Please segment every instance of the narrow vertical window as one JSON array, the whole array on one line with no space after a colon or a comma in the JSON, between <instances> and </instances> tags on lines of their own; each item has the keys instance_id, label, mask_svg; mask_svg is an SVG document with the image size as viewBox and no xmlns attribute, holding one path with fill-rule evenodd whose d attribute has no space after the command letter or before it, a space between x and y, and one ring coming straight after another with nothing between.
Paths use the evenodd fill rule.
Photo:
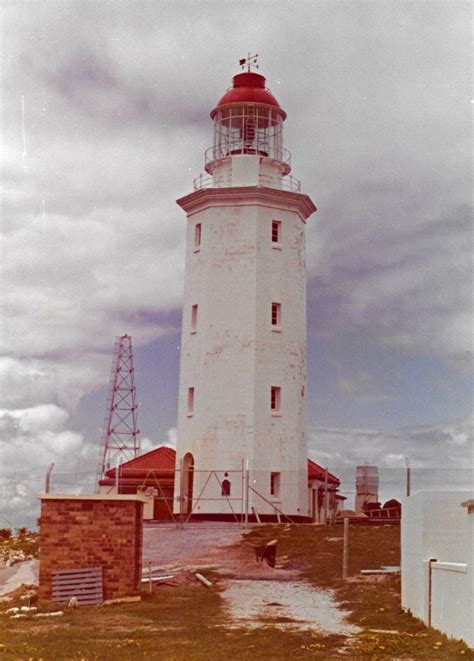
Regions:
<instances>
[{"instance_id":1,"label":"narrow vertical window","mask_svg":"<svg viewBox=\"0 0 474 661\"><path fill-rule=\"evenodd\" d=\"M270 495L276 497L280 496L280 473L274 472L273 471L270 475Z\"/></svg>"},{"instance_id":2,"label":"narrow vertical window","mask_svg":"<svg viewBox=\"0 0 474 661\"><path fill-rule=\"evenodd\" d=\"M190 387L188 388L187 409L187 414L188 416L192 416L194 411L194 387Z\"/></svg>"},{"instance_id":3,"label":"narrow vertical window","mask_svg":"<svg viewBox=\"0 0 474 661\"><path fill-rule=\"evenodd\" d=\"M272 386L271 389L271 398L270 396L271 411L275 413L280 412L281 408L281 387Z\"/></svg>"},{"instance_id":4,"label":"narrow vertical window","mask_svg":"<svg viewBox=\"0 0 474 661\"><path fill-rule=\"evenodd\" d=\"M198 311L198 306L199 305L196 304L192 305L191 314L191 333L196 333L197 331Z\"/></svg>"},{"instance_id":5,"label":"narrow vertical window","mask_svg":"<svg viewBox=\"0 0 474 661\"><path fill-rule=\"evenodd\" d=\"M277 327L278 329L281 325L281 305L280 303L272 302L271 307L271 323L272 327Z\"/></svg>"},{"instance_id":6,"label":"narrow vertical window","mask_svg":"<svg viewBox=\"0 0 474 661\"><path fill-rule=\"evenodd\" d=\"M275 220L273 220L272 223L271 238L272 236L272 243L277 243L278 245L281 241L281 221Z\"/></svg>"},{"instance_id":7,"label":"narrow vertical window","mask_svg":"<svg viewBox=\"0 0 474 661\"><path fill-rule=\"evenodd\" d=\"M194 246L195 250L199 249L201 247L202 227L201 223L197 223L195 226L194 241Z\"/></svg>"}]
</instances>

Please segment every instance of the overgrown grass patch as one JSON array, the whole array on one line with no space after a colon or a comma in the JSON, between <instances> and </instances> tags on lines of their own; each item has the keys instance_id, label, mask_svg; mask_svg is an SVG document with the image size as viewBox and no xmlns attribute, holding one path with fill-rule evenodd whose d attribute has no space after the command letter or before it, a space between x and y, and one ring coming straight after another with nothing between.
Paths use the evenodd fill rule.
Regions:
<instances>
[{"instance_id":1,"label":"overgrown grass patch","mask_svg":"<svg viewBox=\"0 0 474 661\"><path fill-rule=\"evenodd\" d=\"M387 575L380 581L362 577L360 569L376 569L382 565L395 566L400 564L400 530L398 526L351 526L349 534L349 575L352 580L348 583L342 580L343 527L339 525L329 526L295 525L270 525L252 529L245 537L245 543L260 545L274 538L278 539L278 556L288 556L288 566L297 566L306 580L318 587L333 589L336 597L343 608L350 612L348 620L363 629L350 653L350 658L391 659L474 659L474 654L463 642L451 640L436 630L426 627L423 623L401 609L400 575ZM372 632L373 629L398 632L394 633Z\"/></svg>"},{"instance_id":2,"label":"overgrown grass patch","mask_svg":"<svg viewBox=\"0 0 474 661\"><path fill-rule=\"evenodd\" d=\"M281 630L276 622L268 622L259 628L236 627L230 620L218 584L209 589L197 583L175 587L161 586L151 595L144 593L142 602L101 607L87 607L65 610L65 616L55 619L9 620L8 616L0 615L0 641L5 647L0 649L1 659L59 659L64 660L95 659L128 660L145 658L175 661L204 660L227 658L249 659L334 658L333 649L342 647L345 640L343 636L329 636L309 631L302 632Z\"/></svg>"},{"instance_id":3,"label":"overgrown grass patch","mask_svg":"<svg viewBox=\"0 0 474 661\"><path fill-rule=\"evenodd\" d=\"M245 537L245 544L259 545L274 538L278 539L278 558L286 554L288 566L299 568L305 580L317 587L331 589L351 621L362 629L349 646L343 635L326 635L317 631L291 631L291 618L277 615L262 619L260 628L249 628L233 622L221 594L222 579L208 568L203 573L215 583L210 590L197 582L185 583L175 587L160 585L150 594L144 592L142 602L101 607L66 608L62 618L10 620L8 616L0 615L0 659L108 660L156 659L167 661L211 661L226 658L243 660L264 659L370 659L374 661L393 659L474 659L473 654L463 643L449 640L402 611L400 604L400 580L398 576L387 576L380 582L359 581L342 582L342 526L317 527L309 525L277 526L269 525L252 529ZM399 564L399 529L394 527L353 527L350 531L350 576L360 576L360 569ZM0 611L9 608L11 604L0 604ZM397 633L382 633L376 629Z\"/></svg>"}]
</instances>

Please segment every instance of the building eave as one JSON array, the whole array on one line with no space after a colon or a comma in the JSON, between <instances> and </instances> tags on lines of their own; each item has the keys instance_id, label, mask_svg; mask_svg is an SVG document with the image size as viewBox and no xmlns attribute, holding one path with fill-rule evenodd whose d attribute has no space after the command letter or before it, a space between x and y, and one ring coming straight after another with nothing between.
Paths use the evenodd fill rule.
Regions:
<instances>
[{"instance_id":1,"label":"building eave","mask_svg":"<svg viewBox=\"0 0 474 661\"><path fill-rule=\"evenodd\" d=\"M257 205L296 211L304 223L317 209L309 196L305 194L261 186L247 186L245 187L205 188L199 189L177 200L177 204L185 211L188 216L209 207L216 206L250 206Z\"/></svg>"}]
</instances>

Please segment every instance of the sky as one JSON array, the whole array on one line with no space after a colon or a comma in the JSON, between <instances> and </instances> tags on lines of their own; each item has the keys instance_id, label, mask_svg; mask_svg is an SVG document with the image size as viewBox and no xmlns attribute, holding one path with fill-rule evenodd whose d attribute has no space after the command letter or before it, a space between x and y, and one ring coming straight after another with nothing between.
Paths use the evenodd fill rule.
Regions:
<instances>
[{"instance_id":1,"label":"sky","mask_svg":"<svg viewBox=\"0 0 474 661\"><path fill-rule=\"evenodd\" d=\"M92 488L97 463L115 336L130 333L134 342L142 450L176 442L176 415L184 261L185 216L174 200L192 191L192 181L203 169L203 152L212 144L211 110L231 83L241 57L256 52L268 85L287 113L284 144L292 153L293 172L319 209L307 223L308 351L308 433L310 457L342 477L342 491L353 501L355 465L367 463L380 466L382 499L403 496L406 457L411 462L413 490L472 488L472 300L470 31L471 3L452 1L298 1L286 2L122 1L12 2L2 2L2 271L0 386L0 526L34 525L40 509L35 496L43 490L46 470L53 461L52 489L64 492Z\"/></svg>"}]
</instances>

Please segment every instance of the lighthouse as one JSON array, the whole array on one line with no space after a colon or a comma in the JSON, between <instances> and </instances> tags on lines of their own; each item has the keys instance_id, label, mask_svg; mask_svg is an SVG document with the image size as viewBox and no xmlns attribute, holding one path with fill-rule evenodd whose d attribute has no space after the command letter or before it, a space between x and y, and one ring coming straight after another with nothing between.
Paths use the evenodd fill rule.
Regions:
<instances>
[{"instance_id":1,"label":"lighthouse","mask_svg":"<svg viewBox=\"0 0 474 661\"><path fill-rule=\"evenodd\" d=\"M306 421L306 307L305 222L316 209L311 199L300 191L300 183L291 175L291 156L283 143L283 124L287 115L266 85L266 78L253 68L254 58L240 62L244 70L233 76L232 83L210 114L214 127L213 145L205 152L205 172L194 180L194 191L176 201L187 216L185 284L184 289L177 436L177 467L179 474L175 488L175 512L199 518L234 518L246 513L266 520L279 519L282 513L302 521L308 514L308 459Z\"/></svg>"}]
</instances>

